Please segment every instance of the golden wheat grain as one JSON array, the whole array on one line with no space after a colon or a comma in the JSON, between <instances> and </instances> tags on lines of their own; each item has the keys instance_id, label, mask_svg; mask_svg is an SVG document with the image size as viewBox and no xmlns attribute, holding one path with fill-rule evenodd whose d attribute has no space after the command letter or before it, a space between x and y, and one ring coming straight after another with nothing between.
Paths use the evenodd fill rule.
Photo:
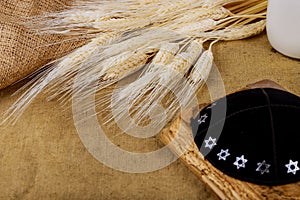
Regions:
<instances>
[{"instance_id":1,"label":"golden wheat grain","mask_svg":"<svg viewBox=\"0 0 300 200\"><path fill-rule=\"evenodd\" d=\"M136 121L140 117L146 116L148 110L152 111L156 105L160 103L165 99L166 100L164 103L165 112L167 115L167 120L171 120L180 110L181 106L186 106L187 97L189 100L190 98L185 95L192 92L187 93L187 89L189 89L185 87L186 80L185 82L185 73L187 73L192 66L197 60L201 54L203 49L202 45L204 41L200 40L194 40L189 46L186 51L179 54L174 60L173 65L168 66L171 69L169 73L173 76L165 76L168 78L164 80L164 86L169 86L167 87L158 87L153 90L150 94L146 102L145 108L143 104L143 106L140 110L137 116ZM156 122L154 119L154 125L155 123L159 124L159 117ZM170 95L170 91L177 96ZM150 104L147 102L151 102Z\"/></svg>"},{"instance_id":2,"label":"golden wheat grain","mask_svg":"<svg viewBox=\"0 0 300 200\"><path fill-rule=\"evenodd\" d=\"M201 53L203 49L202 48L202 43L196 42L192 42L187 49L186 52L183 52L175 56L174 60L168 67L176 72L183 74L185 74L188 69L192 66Z\"/></svg>"},{"instance_id":3,"label":"golden wheat grain","mask_svg":"<svg viewBox=\"0 0 300 200\"><path fill-rule=\"evenodd\" d=\"M157 51L156 49L150 49L152 50L147 50L147 52L142 51L140 52L135 53L134 55L124 61L122 64L118 65L114 65L105 71L105 74L103 78L104 81L111 80L119 80L135 72L143 67L147 63L148 59L154 55Z\"/></svg>"},{"instance_id":4,"label":"golden wheat grain","mask_svg":"<svg viewBox=\"0 0 300 200\"><path fill-rule=\"evenodd\" d=\"M187 77L188 78L186 82L185 82L177 88L178 93L181 98L180 99L183 105L188 105L196 94L197 90L201 88L203 86L207 79L212 68L213 64L213 59L212 46L218 41L216 40L210 44L209 50L205 50L197 61L192 68L191 71ZM174 106L173 110L170 111L175 114L179 109Z\"/></svg>"},{"instance_id":5,"label":"golden wheat grain","mask_svg":"<svg viewBox=\"0 0 300 200\"><path fill-rule=\"evenodd\" d=\"M168 43L164 45L162 45L162 46L155 57L153 58L152 63L153 64L155 65L160 64L165 65L169 63L177 52L178 52L179 48L179 44L177 43Z\"/></svg>"},{"instance_id":6,"label":"golden wheat grain","mask_svg":"<svg viewBox=\"0 0 300 200\"><path fill-rule=\"evenodd\" d=\"M158 104L168 95L170 90L175 91L184 76L190 68L196 61L200 55L202 51L202 43L201 39L196 41L192 42L187 47L183 47L184 51L181 52L175 56L172 62L165 66L163 66L154 71L145 74L136 81L130 84L124 88L119 92L118 98L113 101L119 103L113 105L115 109L120 111L120 113L125 113L127 108L120 105L128 105L135 108L130 111L131 116L135 122L141 122L146 119L148 114L153 112ZM171 111L174 108L167 107L166 110L167 110L168 118L170 118L169 114L173 115ZM173 106L172 102L168 105Z\"/></svg>"},{"instance_id":7,"label":"golden wheat grain","mask_svg":"<svg viewBox=\"0 0 300 200\"><path fill-rule=\"evenodd\" d=\"M200 83L198 82L201 81L206 81L210 72L213 62L213 54L211 50L210 49L203 52L203 53L193 68L192 72L191 72L189 77L191 82L194 84Z\"/></svg>"},{"instance_id":8,"label":"golden wheat grain","mask_svg":"<svg viewBox=\"0 0 300 200\"><path fill-rule=\"evenodd\" d=\"M197 35L198 32L203 32L214 29L218 23L219 22L212 19L206 19L201 21L192 23L186 23L185 26L182 27L176 30L175 28L175 31L181 34L185 34L190 36L193 35Z\"/></svg>"},{"instance_id":9,"label":"golden wheat grain","mask_svg":"<svg viewBox=\"0 0 300 200\"><path fill-rule=\"evenodd\" d=\"M265 28L266 24L266 20L260 20L260 21L253 23L240 26L226 27L225 29L219 30L204 33L200 33L196 36L203 38L214 38L224 40L236 40L243 39L257 35L261 33Z\"/></svg>"},{"instance_id":10,"label":"golden wheat grain","mask_svg":"<svg viewBox=\"0 0 300 200\"><path fill-rule=\"evenodd\" d=\"M227 9L222 6L219 6L215 8L198 8L192 9L188 12L187 13L183 13L182 16L179 16L171 22L176 24L180 24L185 27L185 23L189 23L202 21L202 19L211 19L215 20L222 19L226 17L231 15L231 12Z\"/></svg>"},{"instance_id":11,"label":"golden wheat grain","mask_svg":"<svg viewBox=\"0 0 300 200\"><path fill-rule=\"evenodd\" d=\"M178 51L180 46L178 43L169 43L162 45L158 52L157 53L152 60L151 63L146 69L143 73L145 74L146 73L153 72L160 69L161 68L166 66L167 65L174 59L175 55Z\"/></svg>"},{"instance_id":12,"label":"golden wheat grain","mask_svg":"<svg viewBox=\"0 0 300 200\"><path fill-rule=\"evenodd\" d=\"M193 60L192 59L192 64L194 64L197 60L198 58L201 54L203 50L203 46L204 40L200 39L195 39L197 40L192 41L190 45L188 46L187 51L188 52L189 52Z\"/></svg>"}]
</instances>

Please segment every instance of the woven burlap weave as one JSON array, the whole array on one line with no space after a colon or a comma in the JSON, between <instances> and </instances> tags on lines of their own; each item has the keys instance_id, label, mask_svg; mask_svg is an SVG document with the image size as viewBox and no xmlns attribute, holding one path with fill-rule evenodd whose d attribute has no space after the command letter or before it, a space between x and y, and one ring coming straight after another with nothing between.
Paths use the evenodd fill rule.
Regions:
<instances>
[{"instance_id":1,"label":"woven burlap weave","mask_svg":"<svg viewBox=\"0 0 300 200\"><path fill-rule=\"evenodd\" d=\"M62 36L46 35L40 35L24 26L25 17L39 15L46 12L55 11L63 9L66 5L70 4L73 0L1 0L0 3L0 89L10 85L15 82L28 75L49 62L62 56L83 44L83 41L79 41L73 38L67 40L67 42L57 42L60 41L64 41L68 38L64 38ZM58 43L54 45L48 45Z\"/></svg>"}]
</instances>

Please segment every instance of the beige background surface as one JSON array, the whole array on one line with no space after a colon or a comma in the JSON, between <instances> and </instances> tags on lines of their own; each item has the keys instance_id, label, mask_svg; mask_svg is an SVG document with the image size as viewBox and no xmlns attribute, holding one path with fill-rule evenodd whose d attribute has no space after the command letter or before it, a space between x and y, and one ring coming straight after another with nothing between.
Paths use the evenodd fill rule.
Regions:
<instances>
[{"instance_id":1,"label":"beige background surface","mask_svg":"<svg viewBox=\"0 0 300 200\"><path fill-rule=\"evenodd\" d=\"M63 108L55 101L47 102L44 96L40 95L20 119L14 127L0 127L0 199L136 199L215 199L210 193L194 175L183 164L178 161L163 169L155 172L144 174L128 174L111 169L98 162L87 151L79 139L73 124L71 109ZM240 89L246 85L266 78L277 82L293 93L300 95L300 61L287 58L271 49L265 34L254 38L242 41L224 42L215 46L214 50L216 63L221 73L228 93ZM17 98L9 96L20 86L16 85L0 91L0 112L4 111ZM142 144L136 141L133 149L146 151L163 146L156 138L150 138L148 142L143 140ZM125 146L129 143L130 138L124 137L119 142L120 147ZM207 96L204 96L200 101L207 102Z\"/></svg>"}]
</instances>

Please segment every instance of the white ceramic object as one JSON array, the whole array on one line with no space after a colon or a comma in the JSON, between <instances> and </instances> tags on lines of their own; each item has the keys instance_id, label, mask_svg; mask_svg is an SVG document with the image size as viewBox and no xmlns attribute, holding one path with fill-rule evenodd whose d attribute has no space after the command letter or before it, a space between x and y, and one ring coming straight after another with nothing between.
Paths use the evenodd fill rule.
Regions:
<instances>
[{"instance_id":1,"label":"white ceramic object","mask_svg":"<svg viewBox=\"0 0 300 200\"><path fill-rule=\"evenodd\" d=\"M268 38L272 46L278 51L287 56L300 59L300 0L268 0L267 21L267 32Z\"/></svg>"}]
</instances>

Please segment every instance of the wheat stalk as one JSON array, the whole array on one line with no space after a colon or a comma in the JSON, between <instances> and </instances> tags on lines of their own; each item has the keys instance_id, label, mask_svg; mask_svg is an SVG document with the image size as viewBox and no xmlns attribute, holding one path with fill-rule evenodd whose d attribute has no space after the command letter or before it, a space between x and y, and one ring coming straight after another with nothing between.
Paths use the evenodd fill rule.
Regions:
<instances>
[{"instance_id":1,"label":"wheat stalk","mask_svg":"<svg viewBox=\"0 0 300 200\"><path fill-rule=\"evenodd\" d=\"M182 94L180 102L188 102L193 91L201 87L208 76L213 58L211 47L201 55L203 42L211 39L222 40L234 40L246 38L258 34L264 30L267 1L263 0L179 0L175 1L167 0L106 0L102 1L92 0L79 0L65 10L30 18L26 25L37 31L38 34L56 34L71 35L77 37L88 37L90 42L66 56L55 61L50 66L24 87L25 91L6 113L4 122L12 119L13 123L24 111L29 104L42 90L50 94L50 99L58 97L63 101L69 101L74 94L85 96L90 95L95 91L89 85L99 85L98 91L108 87L146 66L139 78L124 88L118 88L114 102L121 102L120 106L113 103L112 107L123 109L122 104L133 107L132 113L137 121L143 120L150 111L166 97L170 95L169 91L162 85L168 85L173 90ZM169 98L166 109L171 119L178 111L178 106L175 99ZM182 77L187 77L189 85L183 83ZM98 102L106 102L110 101L108 96ZM74 81L79 81L74 89Z\"/></svg>"},{"instance_id":2,"label":"wheat stalk","mask_svg":"<svg viewBox=\"0 0 300 200\"><path fill-rule=\"evenodd\" d=\"M174 90L183 77L198 58L202 51L202 42L194 41L183 51L174 56L172 62L168 61L166 66L161 65L159 68L155 68L155 70L150 70L141 77L136 81L121 89L117 94L116 98L112 101L117 103L112 105L115 109L119 111L119 118L114 120L118 120L123 118L122 113L126 113L128 108L132 108L130 113L133 118L137 123L141 123L147 118L148 114L152 112L159 103L167 96L170 91ZM176 50L176 45L169 44L165 46L175 46ZM136 106L137 104L143 107ZM171 107L166 109L171 110ZM123 105L130 105L127 107ZM167 85L170 88L166 88ZM131 129L130 125L128 128ZM111 118L108 120L112 120Z\"/></svg>"}]
</instances>

